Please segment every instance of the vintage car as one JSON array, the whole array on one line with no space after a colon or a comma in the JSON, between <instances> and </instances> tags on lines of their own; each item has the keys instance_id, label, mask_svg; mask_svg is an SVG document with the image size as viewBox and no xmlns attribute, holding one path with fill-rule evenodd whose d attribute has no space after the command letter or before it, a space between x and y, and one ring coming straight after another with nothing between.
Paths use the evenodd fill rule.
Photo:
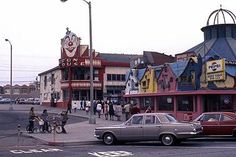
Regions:
<instances>
[{"instance_id":1,"label":"vintage car","mask_svg":"<svg viewBox=\"0 0 236 157\"><path fill-rule=\"evenodd\" d=\"M99 127L95 129L94 133L96 138L101 139L107 145L113 144L118 141L128 142L129 141L161 141L162 144L167 146L176 144L187 138L196 137L202 132L202 126L198 123L183 123L179 122L171 115L167 113L142 113L133 115L130 119L123 123L119 125L115 125L107 127Z\"/></svg>"},{"instance_id":2,"label":"vintage car","mask_svg":"<svg viewBox=\"0 0 236 157\"><path fill-rule=\"evenodd\" d=\"M193 121L199 121L201 124L203 128L203 135L231 135L236 136L236 114L232 112L207 112L203 113Z\"/></svg>"}]
</instances>

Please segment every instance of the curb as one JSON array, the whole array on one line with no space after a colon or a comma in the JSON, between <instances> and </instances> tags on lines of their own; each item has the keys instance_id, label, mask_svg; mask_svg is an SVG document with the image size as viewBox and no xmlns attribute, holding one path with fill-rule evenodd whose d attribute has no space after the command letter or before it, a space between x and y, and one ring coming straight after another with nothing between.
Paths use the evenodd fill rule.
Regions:
<instances>
[{"instance_id":1,"label":"curb","mask_svg":"<svg viewBox=\"0 0 236 157\"><path fill-rule=\"evenodd\" d=\"M53 141L49 141L43 140L39 138L26 134L22 133L22 136L29 137L39 141L43 144L45 145L52 146L67 146L82 145L89 145L98 144L102 142L98 140L96 141L97 140L91 141L81 141L67 142L65 141L61 142Z\"/></svg>"}]
</instances>

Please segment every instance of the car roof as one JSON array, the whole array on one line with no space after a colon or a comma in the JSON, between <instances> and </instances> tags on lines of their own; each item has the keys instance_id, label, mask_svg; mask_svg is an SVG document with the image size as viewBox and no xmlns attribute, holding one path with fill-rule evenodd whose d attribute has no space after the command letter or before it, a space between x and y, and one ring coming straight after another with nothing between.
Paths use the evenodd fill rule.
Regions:
<instances>
[{"instance_id":1,"label":"car roof","mask_svg":"<svg viewBox=\"0 0 236 157\"><path fill-rule=\"evenodd\" d=\"M136 115L159 115L168 114L169 116L169 113L159 113L161 112L156 113L152 112L154 113L143 113L133 114Z\"/></svg>"}]
</instances>

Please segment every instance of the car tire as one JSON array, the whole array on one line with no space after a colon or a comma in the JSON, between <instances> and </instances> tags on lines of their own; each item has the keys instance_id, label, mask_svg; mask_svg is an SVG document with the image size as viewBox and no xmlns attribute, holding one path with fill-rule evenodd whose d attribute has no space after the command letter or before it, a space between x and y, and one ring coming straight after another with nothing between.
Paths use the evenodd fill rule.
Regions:
<instances>
[{"instance_id":1,"label":"car tire","mask_svg":"<svg viewBox=\"0 0 236 157\"><path fill-rule=\"evenodd\" d=\"M106 145L110 145L114 144L116 140L115 136L111 133L106 133L103 137L103 141Z\"/></svg>"},{"instance_id":2,"label":"car tire","mask_svg":"<svg viewBox=\"0 0 236 157\"><path fill-rule=\"evenodd\" d=\"M176 141L174 136L170 134L165 134L161 136L161 143L166 146L170 146L175 144L175 140Z\"/></svg>"}]
</instances>

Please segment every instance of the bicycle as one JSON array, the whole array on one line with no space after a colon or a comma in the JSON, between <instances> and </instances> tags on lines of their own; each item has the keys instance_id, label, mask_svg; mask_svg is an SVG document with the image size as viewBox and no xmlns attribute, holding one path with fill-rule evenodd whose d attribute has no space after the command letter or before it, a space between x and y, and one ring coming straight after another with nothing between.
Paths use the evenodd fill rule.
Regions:
<instances>
[{"instance_id":1,"label":"bicycle","mask_svg":"<svg viewBox=\"0 0 236 157\"><path fill-rule=\"evenodd\" d=\"M49 127L51 132L55 130L55 132L59 134L62 133L62 124L61 119L59 115L55 116L54 116L49 119L48 124L48 129Z\"/></svg>"}]
</instances>

